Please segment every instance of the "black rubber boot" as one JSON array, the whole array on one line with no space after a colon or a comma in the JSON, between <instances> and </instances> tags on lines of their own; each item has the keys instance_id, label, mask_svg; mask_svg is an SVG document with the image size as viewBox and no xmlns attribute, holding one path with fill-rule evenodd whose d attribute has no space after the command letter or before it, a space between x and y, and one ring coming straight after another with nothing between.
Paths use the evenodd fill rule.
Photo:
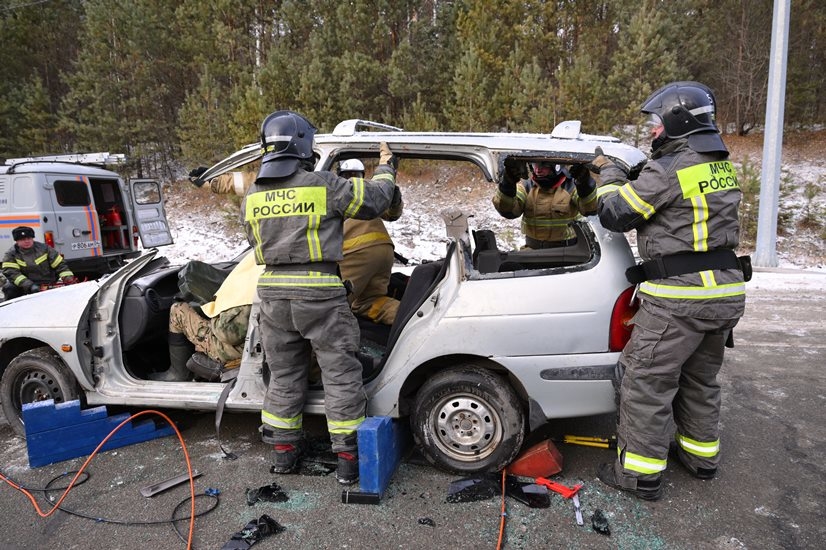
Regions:
<instances>
[{"instance_id":1,"label":"black rubber boot","mask_svg":"<svg viewBox=\"0 0 826 550\"><path fill-rule=\"evenodd\" d=\"M619 490L628 492L640 499L653 501L661 499L662 494L662 488L661 477L654 480L637 480L635 488L623 486L617 478L614 467L614 463L603 463L598 467L597 474L598 479L609 486Z\"/></svg>"},{"instance_id":2,"label":"black rubber boot","mask_svg":"<svg viewBox=\"0 0 826 550\"><path fill-rule=\"evenodd\" d=\"M149 374L149 379L157 381L184 381L189 379L191 374L186 366L187 362L194 352L195 348L186 338L183 334L170 332L168 339L169 343L170 367L166 371Z\"/></svg>"}]
</instances>

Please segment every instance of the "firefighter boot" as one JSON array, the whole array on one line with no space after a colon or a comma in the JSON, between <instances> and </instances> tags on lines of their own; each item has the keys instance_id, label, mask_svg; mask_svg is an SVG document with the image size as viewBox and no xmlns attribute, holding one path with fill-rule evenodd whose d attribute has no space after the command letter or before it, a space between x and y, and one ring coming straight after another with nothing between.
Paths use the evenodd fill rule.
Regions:
<instances>
[{"instance_id":1,"label":"firefighter boot","mask_svg":"<svg viewBox=\"0 0 826 550\"><path fill-rule=\"evenodd\" d=\"M339 452L338 455L337 467L335 476L339 483L343 485L353 485L359 478L359 463L357 454L348 452Z\"/></svg>"},{"instance_id":2,"label":"firefighter boot","mask_svg":"<svg viewBox=\"0 0 826 550\"><path fill-rule=\"evenodd\" d=\"M274 444L274 460L271 469L271 473L282 474L290 474L296 472L300 466L300 458L304 453L306 446L306 442L302 440L295 443L279 444Z\"/></svg>"},{"instance_id":3,"label":"firefighter boot","mask_svg":"<svg viewBox=\"0 0 826 550\"><path fill-rule=\"evenodd\" d=\"M597 475L598 479L607 485L616 489L629 492L638 498L644 500L659 500L662 495L662 486L661 477L654 480L636 480L636 487L628 486L621 481L616 474L615 463L602 463L597 470Z\"/></svg>"},{"instance_id":4,"label":"firefighter boot","mask_svg":"<svg viewBox=\"0 0 826 550\"><path fill-rule=\"evenodd\" d=\"M169 343L170 367L166 371L149 374L149 379L157 381L184 381L190 379L190 372L186 366L187 362L194 352L194 347L186 338L183 334L179 333L169 332Z\"/></svg>"}]
</instances>

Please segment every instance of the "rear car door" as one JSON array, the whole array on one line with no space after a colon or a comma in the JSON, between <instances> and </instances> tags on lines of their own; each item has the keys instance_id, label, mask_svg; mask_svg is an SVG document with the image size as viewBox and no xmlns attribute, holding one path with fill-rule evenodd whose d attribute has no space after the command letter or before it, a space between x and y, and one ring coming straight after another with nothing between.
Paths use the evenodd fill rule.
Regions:
<instances>
[{"instance_id":1,"label":"rear car door","mask_svg":"<svg viewBox=\"0 0 826 550\"><path fill-rule=\"evenodd\" d=\"M84 176L65 174L48 174L46 186L50 193L55 220L49 227L53 234L54 247L68 260L94 257L103 255L99 215L95 207L90 191L88 178Z\"/></svg>"}]
</instances>

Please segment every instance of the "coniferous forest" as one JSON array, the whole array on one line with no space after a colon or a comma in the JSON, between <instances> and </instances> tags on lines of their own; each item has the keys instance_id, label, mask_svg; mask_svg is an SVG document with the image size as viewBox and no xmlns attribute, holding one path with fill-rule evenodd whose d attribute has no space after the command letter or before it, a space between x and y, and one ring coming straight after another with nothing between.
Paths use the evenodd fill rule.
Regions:
<instances>
[{"instance_id":1,"label":"coniferous forest","mask_svg":"<svg viewBox=\"0 0 826 550\"><path fill-rule=\"evenodd\" d=\"M587 133L611 133L614 128L639 123L638 107L651 91L672 80L700 80L716 90L719 126L727 132L745 134L764 123L772 25L773 0L177 0L0 0L0 158L71 152L108 151L128 154L134 173L173 176L185 165L209 163L256 139L262 117L277 109L293 109L309 117L323 133L347 118L364 118L413 130L549 132L558 121L580 119ZM811 127L826 123L826 75L826 1L792 0L785 111L786 126Z\"/></svg>"}]
</instances>

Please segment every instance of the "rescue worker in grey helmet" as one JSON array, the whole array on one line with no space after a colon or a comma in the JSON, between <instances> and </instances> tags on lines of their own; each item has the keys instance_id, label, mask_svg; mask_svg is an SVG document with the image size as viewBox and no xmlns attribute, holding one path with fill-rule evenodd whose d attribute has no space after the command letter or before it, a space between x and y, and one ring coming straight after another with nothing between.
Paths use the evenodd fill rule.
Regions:
<instances>
[{"instance_id":1,"label":"rescue worker in grey helmet","mask_svg":"<svg viewBox=\"0 0 826 550\"><path fill-rule=\"evenodd\" d=\"M351 291L348 297L352 311L357 315L367 318L377 323L392 325L399 307L399 301L387 295L393 265L395 260L393 242L382 220L395 221L401 216L403 209L403 201L398 184L394 190L393 199L389 208L378 217L368 220L362 220L351 218L345 219L343 226L344 233L343 250L344 259L339 263L342 279L349 281L351 285ZM354 178L364 179L365 166L359 159L349 159L340 163L338 171L339 176L349 179Z\"/></svg>"},{"instance_id":2,"label":"rescue worker in grey helmet","mask_svg":"<svg viewBox=\"0 0 826 550\"><path fill-rule=\"evenodd\" d=\"M65 284L74 284L79 282L78 278L73 274L60 253L43 242L35 241L35 233L33 227L19 226L12 230L12 237L15 243L4 255L2 263L3 274L7 281L2 289L5 299L11 299L28 294L39 292L58 282Z\"/></svg>"},{"instance_id":3,"label":"rescue worker in grey helmet","mask_svg":"<svg viewBox=\"0 0 826 550\"><path fill-rule=\"evenodd\" d=\"M576 245L576 234L570 224L581 215L590 215L596 212L596 184L584 164L573 164L567 169L557 163L546 161L531 162L527 164L523 161L513 158L506 158L497 191L493 198L494 208L504 217L510 219L521 217L521 227L526 239L526 249L541 249Z\"/></svg>"},{"instance_id":4,"label":"rescue worker in grey helmet","mask_svg":"<svg viewBox=\"0 0 826 550\"><path fill-rule=\"evenodd\" d=\"M325 412L333 450L338 455L337 480L344 485L358 481L357 427L366 419L366 396L362 383L362 365L356 357L360 337L358 324L349 306L337 264L342 259L343 219L348 218L373 219L389 208L394 193L396 160L386 143L380 144L380 161L371 180L349 180L327 171L312 172L316 159L313 148L316 129L306 118L292 111L277 111L266 117L261 126L262 163L255 181L242 200L241 210L245 230L258 264L266 266L257 283L261 302L259 322L266 361L271 374L262 412L262 440L274 446L273 472L283 474L295 471L306 446L302 426L302 413L305 403L311 352L315 353L321 372L325 395Z\"/></svg>"},{"instance_id":5,"label":"rescue worker in grey helmet","mask_svg":"<svg viewBox=\"0 0 826 550\"><path fill-rule=\"evenodd\" d=\"M619 405L616 461L599 466L597 476L608 485L649 501L660 499L670 445L672 420L676 428L672 453L695 478L708 479L715 477L720 459L719 419L722 396L717 376L723 362L724 349L745 307L745 281L751 277L747 258L738 259L734 252L739 242L738 206L742 197L736 174L715 123L715 100L711 89L697 82L673 82L657 90L642 104L641 112L651 116L652 155L636 180L629 181L627 175L597 148L592 168L602 176L598 194L600 223L608 229L619 232L636 230L639 253L644 262L625 273L630 282L638 285L640 307L633 320L632 335L619 360Z\"/></svg>"}]
</instances>

